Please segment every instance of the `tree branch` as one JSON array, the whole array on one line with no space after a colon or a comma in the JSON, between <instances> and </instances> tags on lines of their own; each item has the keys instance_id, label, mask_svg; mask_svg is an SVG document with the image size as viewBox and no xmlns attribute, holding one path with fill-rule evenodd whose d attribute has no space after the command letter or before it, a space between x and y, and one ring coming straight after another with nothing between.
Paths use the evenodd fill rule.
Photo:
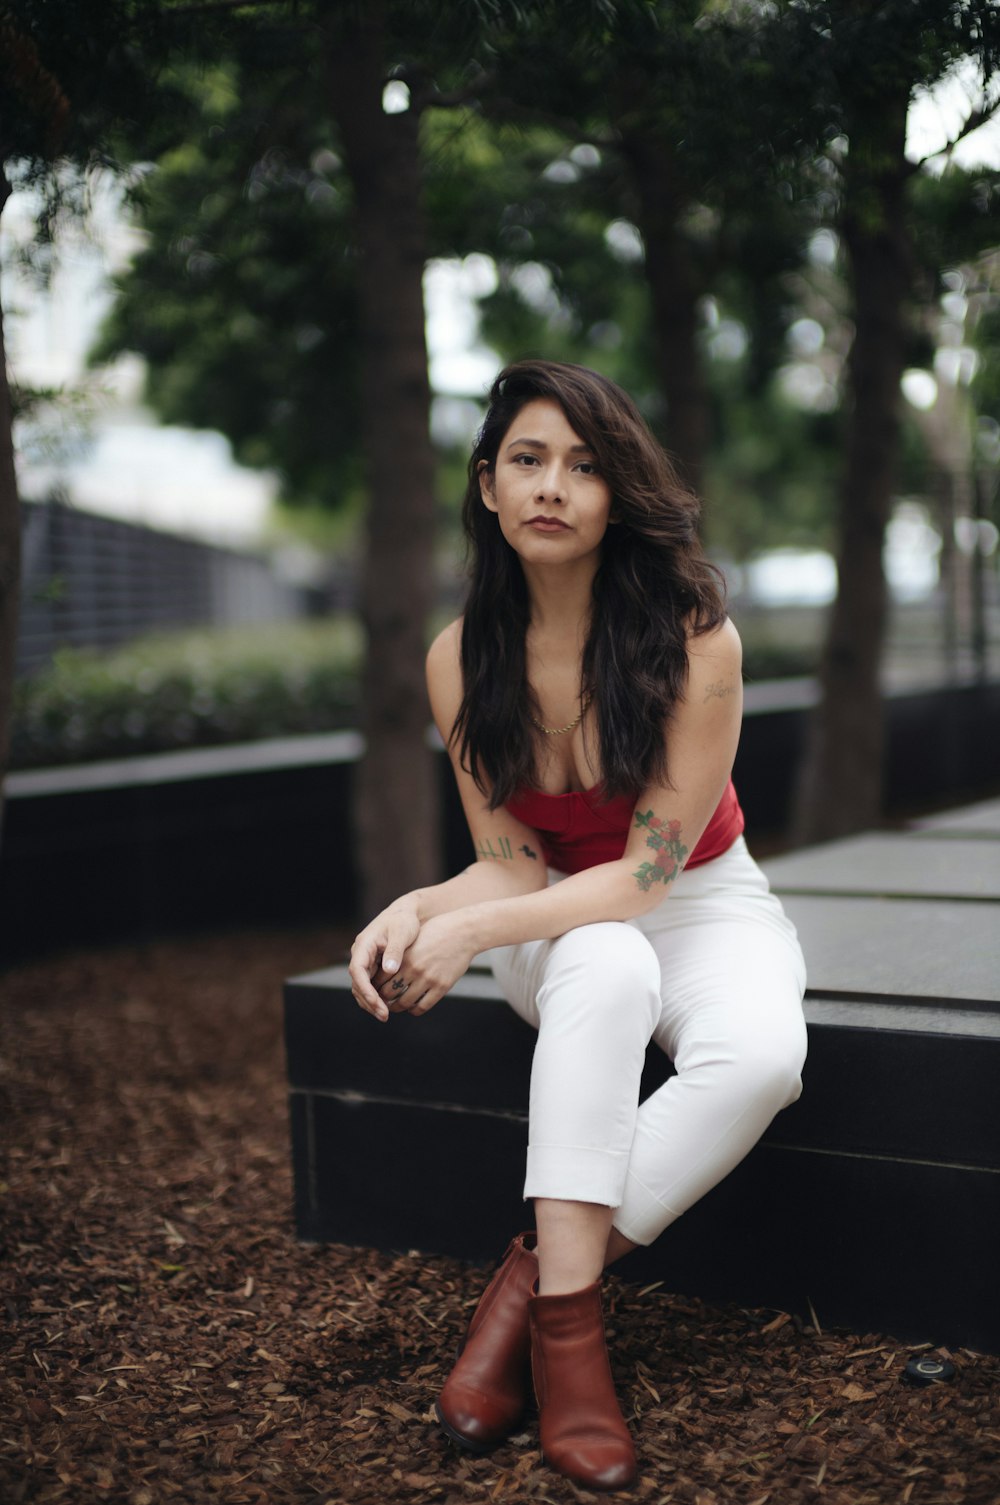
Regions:
<instances>
[{"instance_id":1,"label":"tree branch","mask_svg":"<svg viewBox=\"0 0 1000 1505\"><path fill-rule=\"evenodd\" d=\"M994 117L1000 109L1000 96L991 106L983 105L972 110L955 137L938 150L907 166L907 176L911 176L922 168L932 159L945 153L950 153L958 143Z\"/></svg>"},{"instance_id":2,"label":"tree branch","mask_svg":"<svg viewBox=\"0 0 1000 1505\"><path fill-rule=\"evenodd\" d=\"M166 7L163 12L164 19L244 9L270 8L276 6L281 6L287 9L290 3L293 9L298 9L295 0L201 0L197 3Z\"/></svg>"},{"instance_id":3,"label":"tree branch","mask_svg":"<svg viewBox=\"0 0 1000 1505\"><path fill-rule=\"evenodd\" d=\"M413 107L419 111L429 108L457 108L473 102L496 83L496 74L483 72L467 86L444 92L431 89L415 93L413 97ZM394 74L393 77L401 78L402 74Z\"/></svg>"},{"instance_id":4,"label":"tree branch","mask_svg":"<svg viewBox=\"0 0 1000 1505\"><path fill-rule=\"evenodd\" d=\"M601 150L611 151L621 147L621 134L613 130L610 134L600 134L586 129L578 120L538 107L521 105L504 96L497 96L491 103L487 112L489 118L502 124L543 126L556 131L581 144L590 144Z\"/></svg>"},{"instance_id":5,"label":"tree branch","mask_svg":"<svg viewBox=\"0 0 1000 1505\"><path fill-rule=\"evenodd\" d=\"M474 102L484 95L493 94L490 103L484 106L484 111L489 117L502 123L543 125L556 130L572 139L608 149L617 144L617 138L608 137L602 138L584 129L577 120L546 111L542 108L515 103L506 96L493 93L499 77L496 71L481 70L468 84L450 91L438 91L432 86L419 87L429 76L425 67L417 65L395 69L386 82L394 80L406 83L411 92L411 107L418 112L428 108L457 108Z\"/></svg>"},{"instance_id":6,"label":"tree branch","mask_svg":"<svg viewBox=\"0 0 1000 1505\"><path fill-rule=\"evenodd\" d=\"M5 17L0 16L0 72L34 118L41 121L45 132L47 149L54 157L60 145L70 116L70 104L57 78L42 65L36 44Z\"/></svg>"}]
</instances>

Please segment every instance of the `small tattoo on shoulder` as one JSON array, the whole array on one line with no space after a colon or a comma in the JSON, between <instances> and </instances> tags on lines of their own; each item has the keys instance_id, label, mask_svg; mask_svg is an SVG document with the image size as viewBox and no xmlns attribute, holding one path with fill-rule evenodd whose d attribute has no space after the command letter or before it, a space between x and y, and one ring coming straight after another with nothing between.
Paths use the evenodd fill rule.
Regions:
<instances>
[{"instance_id":1,"label":"small tattoo on shoulder","mask_svg":"<svg viewBox=\"0 0 1000 1505\"><path fill-rule=\"evenodd\" d=\"M518 848L519 851L524 853L527 857L533 860L537 860L537 853L530 849L529 845L525 844Z\"/></svg>"},{"instance_id":2,"label":"small tattoo on shoulder","mask_svg":"<svg viewBox=\"0 0 1000 1505\"><path fill-rule=\"evenodd\" d=\"M723 680L719 680L707 686L703 702L706 705L711 698L725 698L736 693L736 686Z\"/></svg>"}]
</instances>

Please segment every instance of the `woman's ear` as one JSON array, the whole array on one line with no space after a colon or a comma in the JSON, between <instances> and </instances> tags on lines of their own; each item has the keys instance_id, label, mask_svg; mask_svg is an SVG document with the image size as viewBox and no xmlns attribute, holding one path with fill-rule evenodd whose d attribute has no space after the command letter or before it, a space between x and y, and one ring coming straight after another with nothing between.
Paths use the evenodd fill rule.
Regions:
<instances>
[{"instance_id":1,"label":"woman's ear","mask_svg":"<svg viewBox=\"0 0 1000 1505\"><path fill-rule=\"evenodd\" d=\"M498 509L495 497L494 476L486 460L479 461L478 476L481 496L484 503L489 510L497 513Z\"/></svg>"}]
</instances>

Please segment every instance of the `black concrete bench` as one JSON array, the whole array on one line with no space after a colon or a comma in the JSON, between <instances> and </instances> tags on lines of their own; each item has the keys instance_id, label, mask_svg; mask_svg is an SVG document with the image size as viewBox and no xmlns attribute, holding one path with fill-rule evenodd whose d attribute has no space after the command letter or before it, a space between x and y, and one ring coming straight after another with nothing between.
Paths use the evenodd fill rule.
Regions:
<instances>
[{"instance_id":1,"label":"black concrete bench","mask_svg":"<svg viewBox=\"0 0 1000 1505\"><path fill-rule=\"evenodd\" d=\"M901 835L857 838L775 860L766 866L800 932L811 973L806 1009L811 1044L802 1099L781 1114L744 1163L648 1250L631 1255L621 1272L694 1295L808 1312L810 1301L822 1323L895 1332L901 1338L1000 1351L1000 1303L995 1272L1000 1216L1000 801L969 831L967 817ZM291 980L285 988L297 1231L301 1238L450 1253L485 1263L527 1218L521 1199L532 1033L503 1002L490 975L474 971L426 1018L374 1023L351 1000L345 969L337 967ZM658 1051L650 1050L643 1091L660 1084L671 1068Z\"/></svg>"}]
</instances>

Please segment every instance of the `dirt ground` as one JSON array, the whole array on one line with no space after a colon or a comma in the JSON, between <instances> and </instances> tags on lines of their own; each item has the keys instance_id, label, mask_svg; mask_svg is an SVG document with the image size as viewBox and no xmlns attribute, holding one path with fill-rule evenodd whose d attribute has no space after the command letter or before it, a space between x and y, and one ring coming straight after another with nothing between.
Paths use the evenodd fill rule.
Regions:
<instances>
[{"instance_id":1,"label":"dirt ground","mask_svg":"<svg viewBox=\"0 0 1000 1505\"><path fill-rule=\"evenodd\" d=\"M439 1433L430 1410L485 1274L448 1259L334 1246L305 1248L294 1241L281 1017L281 978L340 958L345 937L314 933L228 936L77 954L16 969L3 978L0 1096L6 1121L0 1290L6 1307L0 1387L0 1502L267 1505L280 1502L566 1502L599 1500L553 1474L540 1460L533 1420L490 1458L460 1456ZM782 1312L711 1307L659 1287L644 1290L610 1277L605 1296L616 1379L640 1456L641 1480L623 1499L705 1505L1000 1504L1000 1358L957 1351L953 1382L917 1389L901 1378L912 1350L883 1333L822 1332Z\"/></svg>"}]
</instances>

